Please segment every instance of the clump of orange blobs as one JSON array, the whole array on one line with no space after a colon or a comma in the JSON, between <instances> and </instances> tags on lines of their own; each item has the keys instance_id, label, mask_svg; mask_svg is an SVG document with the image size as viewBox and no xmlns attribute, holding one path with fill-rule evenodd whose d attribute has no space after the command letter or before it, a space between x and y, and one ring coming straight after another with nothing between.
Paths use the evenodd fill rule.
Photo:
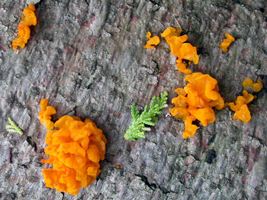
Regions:
<instances>
[{"instance_id":1,"label":"clump of orange blobs","mask_svg":"<svg viewBox=\"0 0 267 200\"><path fill-rule=\"evenodd\" d=\"M254 92L258 92L263 88L263 84L261 79L258 79L256 83L255 83L250 79L248 78L244 80L242 84L242 85L244 88L249 87L251 87L252 88Z\"/></svg>"},{"instance_id":2,"label":"clump of orange blobs","mask_svg":"<svg viewBox=\"0 0 267 200\"><path fill-rule=\"evenodd\" d=\"M251 115L249 110L247 104L253 101L253 100L257 97L247 92L249 91L246 90L243 90L242 95L244 96L238 96L235 101L235 102L226 103L226 105L228 105L232 111L235 111L235 113L233 117L232 117L234 120L239 119L244 122L247 123L251 120ZM250 87L252 88L254 92L258 92L263 88L263 84L261 79L257 80L257 81L255 84L252 80L248 78L243 81L242 86L245 88Z\"/></svg>"},{"instance_id":3,"label":"clump of orange blobs","mask_svg":"<svg viewBox=\"0 0 267 200\"><path fill-rule=\"evenodd\" d=\"M149 39L144 47L145 48L150 49L154 49L154 47L160 43L160 40L158 36L155 36L151 37L151 32L147 32L146 38L147 37Z\"/></svg>"},{"instance_id":4,"label":"clump of orange blobs","mask_svg":"<svg viewBox=\"0 0 267 200\"><path fill-rule=\"evenodd\" d=\"M218 110L221 110L224 106L224 101L219 92L219 88L217 82L217 80L213 78L209 75L198 72L199 73L193 73L187 76L184 80L190 82L183 88L178 88L174 91L177 93L178 97L173 98L172 102L175 106L174 108L170 108L169 110L172 116L173 116L184 121L185 126L185 130L183 132L183 138L186 139L193 136L196 132L198 127L196 125L192 124L194 120L199 120L203 126L207 126L209 124L214 122L216 118L215 119L215 114L212 108L214 107Z\"/></svg>"},{"instance_id":5,"label":"clump of orange blobs","mask_svg":"<svg viewBox=\"0 0 267 200\"><path fill-rule=\"evenodd\" d=\"M21 17L21 21L18 27L18 35L12 42L11 46L14 50L18 48L19 47L24 48L26 43L27 43L29 38L30 38L30 26L35 26L37 23L37 19L34 12L35 10L35 6L32 4L29 5L29 6L25 8Z\"/></svg>"},{"instance_id":6,"label":"clump of orange blobs","mask_svg":"<svg viewBox=\"0 0 267 200\"><path fill-rule=\"evenodd\" d=\"M234 103L232 102L225 104L229 106L232 111L235 111L235 113L233 117L232 117L234 120L239 119L244 122L247 123L251 120L251 117L250 112L247 105L249 103L256 97L251 94L250 94L245 90L243 90L242 94L244 95L242 96L238 96Z\"/></svg>"},{"instance_id":7,"label":"clump of orange blobs","mask_svg":"<svg viewBox=\"0 0 267 200\"><path fill-rule=\"evenodd\" d=\"M178 71L180 71L186 74L190 74L192 70L187 69L187 64L185 60L194 62L194 64L198 64L199 60L199 57L197 53L197 48L192 46L190 43L183 43L187 41L188 37L187 35L179 36L182 31L182 29L180 28L176 28L170 27L164 31L161 35L162 38L163 36L168 44L169 44L170 48L172 54L177 57L176 63Z\"/></svg>"},{"instance_id":8,"label":"clump of orange blobs","mask_svg":"<svg viewBox=\"0 0 267 200\"><path fill-rule=\"evenodd\" d=\"M91 120L87 119L83 122L80 118L75 116L73 117L65 115L57 120L54 124L54 130L48 132L45 140L48 146L45 149L45 154L51 156L47 159L43 159L42 163L52 164L53 169L43 169L42 171L47 188L48 187L55 189L59 192L66 192L72 195L77 195L80 188L85 188L89 185L94 182L99 173L101 172L99 162L100 160L104 160L106 149L106 145L107 141L101 130L97 128L95 124ZM39 116L46 116L41 112L47 111L49 106L47 106L48 99L41 100L41 111ZM46 110L42 109L46 108ZM42 124L41 118L40 119Z\"/></svg>"},{"instance_id":9,"label":"clump of orange blobs","mask_svg":"<svg viewBox=\"0 0 267 200\"><path fill-rule=\"evenodd\" d=\"M221 47L221 48L223 52L227 52L229 47L234 40L235 42L235 38L228 33L225 34L226 39L224 39L222 43L218 46Z\"/></svg>"}]
</instances>

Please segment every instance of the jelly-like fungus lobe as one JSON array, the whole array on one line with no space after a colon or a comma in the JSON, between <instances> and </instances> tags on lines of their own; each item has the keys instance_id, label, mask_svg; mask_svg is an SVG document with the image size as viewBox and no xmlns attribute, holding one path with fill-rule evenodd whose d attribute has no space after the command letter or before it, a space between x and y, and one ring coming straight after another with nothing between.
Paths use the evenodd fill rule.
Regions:
<instances>
[{"instance_id":1,"label":"jelly-like fungus lobe","mask_svg":"<svg viewBox=\"0 0 267 200\"><path fill-rule=\"evenodd\" d=\"M48 101L47 99L43 99L40 104L41 110L39 113L38 117L42 125L46 126L47 130L52 130L54 128L54 124L51 120L52 117L50 116L56 114L56 111L54 107L50 106L48 106Z\"/></svg>"},{"instance_id":2,"label":"jelly-like fungus lobe","mask_svg":"<svg viewBox=\"0 0 267 200\"><path fill-rule=\"evenodd\" d=\"M251 116L250 111L248 108L247 104L253 101L253 100L258 97L247 92L247 90L243 90L242 95L243 96L238 96L235 101L235 102L226 103L225 105L229 106L232 111L235 111L235 113L233 117L232 117L234 120L239 119L244 122L247 123L251 120ZM252 79L248 78L247 78L243 81L242 85L244 88L248 88L248 87L253 89L253 92L259 92L263 87L263 83L261 79L258 79L255 84Z\"/></svg>"},{"instance_id":3,"label":"jelly-like fungus lobe","mask_svg":"<svg viewBox=\"0 0 267 200\"><path fill-rule=\"evenodd\" d=\"M229 47L234 40L235 42L235 38L228 33L225 34L226 39L224 39L222 43L218 46L221 47L221 48L223 52L227 52Z\"/></svg>"},{"instance_id":4,"label":"jelly-like fungus lobe","mask_svg":"<svg viewBox=\"0 0 267 200\"><path fill-rule=\"evenodd\" d=\"M244 80L242 84L243 87L251 87L253 83L252 79L248 78Z\"/></svg>"},{"instance_id":5,"label":"jelly-like fungus lobe","mask_svg":"<svg viewBox=\"0 0 267 200\"><path fill-rule=\"evenodd\" d=\"M35 6L32 4L29 5L29 6L25 8L21 17L21 24L23 24L29 27L30 26L35 26L37 24L37 20L36 16L34 12L35 10Z\"/></svg>"},{"instance_id":6,"label":"jelly-like fungus lobe","mask_svg":"<svg viewBox=\"0 0 267 200\"><path fill-rule=\"evenodd\" d=\"M43 159L42 163L52 164L52 169L43 169L42 173L47 187L55 189L59 192L66 192L73 195L77 195L80 188L85 188L92 183L93 183L101 171L100 168L99 161L105 158L107 140L101 130L97 128L95 124L91 120L87 119L83 122L80 118L75 116L73 117L65 115L52 124L55 129L47 133L46 138L47 147L45 149L45 154L50 156L48 159ZM40 122L45 125L49 124L48 120L51 121L51 114L56 112L54 107L48 105L48 99L41 100L41 110L39 114Z\"/></svg>"},{"instance_id":7,"label":"jelly-like fungus lobe","mask_svg":"<svg viewBox=\"0 0 267 200\"><path fill-rule=\"evenodd\" d=\"M254 92L258 92L261 91L262 87L263 89L263 83L261 79L258 79L255 83L249 78L248 78L244 80L242 84L242 86L246 88L246 87L250 87L252 88Z\"/></svg>"},{"instance_id":8,"label":"jelly-like fungus lobe","mask_svg":"<svg viewBox=\"0 0 267 200\"><path fill-rule=\"evenodd\" d=\"M186 76L185 81L190 82L183 88L178 88L174 91L177 93L178 97L173 98L172 103L175 107L169 109L170 113L178 119L184 120L185 128L183 132L183 138L186 139L193 136L196 132L198 127L192 123L196 120L201 122L203 126L207 126L209 124L214 122L216 118L215 119L215 114L212 108L214 107L218 110L221 110L224 106L224 101L219 92L219 88L217 82L217 80L213 78L209 75L198 72L199 73L193 73Z\"/></svg>"},{"instance_id":9,"label":"jelly-like fungus lobe","mask_svg":"<svg viewBox=\"0 0 267 200\"><path fill-rule=\"evenodd\" d=\"M247 123L251 120L251 117L250 112L247 105L245 104L244 104L240 107L241 108L237 110L232 118L235 119L233 120L239 119L244 122Z\"/></svg>"},{"instance_id":10,"label":"jelly-like fungus lobe","mask_svg":"<svg viewBox=\"0 0 267 200\"><path fill-rule=\"evenodd\" d=\"M263 86L259 83L253 83L252 86L251 86L254 92L258 92L261 91L262 87Z\"/></svg>"},{"instance_id":11,"label":"jelly-like fungus lobe","mask_svg":"<svg viewBox=\"0 0 267 200\"><path fill-rule=\"evenodd\" d=\"M21 19L20 23L18 27L18 35L12 42L11 46L14 50L18 48L19 47L24 48L26 43L27 43L29 38L30 38L30 26L34 26L37 24L37 20L36 16L34 12L35 10L35 6L32 4L29 5L29 6L25 8L21 17Z\"/></svg>"},{"instance_id":12,"label":"jelly-like fungus lobe","mask_svg":"<svg viewBox=\"0 0 267 200\"><path fill-rule=\"evenodd\" d=\"M155 36L151 37L151 32L147 32L146 38L147 36L148 40L145 46L143 47L149 49L154 49L154 47L160 43L160 40L158 36Z\"/></svg>"},{"instance_id":13,"label":"jelly-like fungus lobe","mask_svg":"<svg viewBox=\"0 0 267 200\"><path fill-rule=\"evenodd\" d=\"M229 106L232 111L235 111L235 113L233 117L232 117L234 120L239 119L244 122L247 123L251 120L251 115L249 110L247 104L254 100L256 97L246 91L248 90L243 90L242 95L244 96L238 96L235 101L236 102L232 102L225 104Z\"/></svg>"},{"instance_id":14,"label":"jelly-like fungus lobe","mask_svg":"<svg viewBox=\"0 0 267 200\"><path fill-rule=\"evenodd\" d=\"M199 60L199 57L197 53L197 48L192 46L192 44L188 43L184 43L187 41L188 37L189 36L185 35L180 36L182 30L183 29L179 28L176 29L172 27L168 27L161 35L162 38L163 36L170 47L170 50L173 55L177 57L176 64L178 71L180 71L186 74L190 74L192 70L187 69L187 65L186 61L189 62L194 62L194 64L198 64Z\"/></svg>"}]
</instances>

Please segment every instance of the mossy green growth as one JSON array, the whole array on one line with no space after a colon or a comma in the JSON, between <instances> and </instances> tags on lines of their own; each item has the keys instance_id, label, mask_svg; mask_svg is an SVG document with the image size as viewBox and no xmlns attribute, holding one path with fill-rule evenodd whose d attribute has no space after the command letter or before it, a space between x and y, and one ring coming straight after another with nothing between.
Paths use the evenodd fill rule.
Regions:
<instances>
[{"instance_id":1,"label":"mossy green growth","mask_svg":"<svg viewBox=\"0 0 267 200\"><path fill-rule=\"evenodd\" d=\"M131 107L132 122L130 126L124 135L125 140L132 140L134 141L139 138L145 138L145 131L150 131L150 128L145 127L145 125L154 126L155 126L155 122L159 121L158 120L158 117L156 115L160 114L162 109L166 107L167 107L168 92L167 91L160 93L160 96L154 96L151 101L149 111L147 104L144 108L144 110L140 115L140 112L136 110L136 106L134 102Z\"/></svg>"},{"instance_id":2,"label":"mossy green growth","mask_svg":"<svg viewBox=\"0 0 267 200\"><path fill-rule=\"evenodd\" d=\"M7 124L6 126L6 130L9 132L15 132L21 134L19 135L23 135L23 132L13 120L9 117L8 119L10 124Z\"/></svg>"}]
</instances>

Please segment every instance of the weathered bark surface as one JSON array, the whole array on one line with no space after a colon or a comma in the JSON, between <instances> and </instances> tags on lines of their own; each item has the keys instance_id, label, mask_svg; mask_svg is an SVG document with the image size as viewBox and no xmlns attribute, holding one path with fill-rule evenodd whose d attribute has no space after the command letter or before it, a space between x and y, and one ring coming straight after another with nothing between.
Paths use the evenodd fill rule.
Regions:
<instances>
[{"instance_id":1,"label":"weathered bark surface","mask_svg":"<svg viewBox=\"0 0 267 200\"><path fill-rule=\"evenodd\" d=\"M189 41L199 49L200 61L197 66L190 66L191 70L207 73L218 80L221 94L227 102L232 101L242 92L242 82L247 76L255 80L259 75L267 75L267 0L155 0L151 1L139 0L44 0L36 4L38 20L37 26L32 28L32 35L26 47L16 54L9 46L15 37L22 10L26 7L26 0L19 1L1 0L0 5L0 137L0 198L6 199L177 199L267 199L267 193L267 100L266 89L261 91L256 99L249 106L253 119L246 124L238 120L232 120L233 112L228 109L216 112L216 122L205 127L200 127L194 137L186 140L182 139L183 123L168 115L168 108L159 116L160 120L146 135L146 139L140 139L135 142L123 140L123 135L131 122L130 107L134 101L141 108L150 102L151 98L163 91L169 91L169 105L175 94L173 89L185 86L184 75L176 70L175 61L164 39L155 50L144 50L146 32L150 31L155 35L160 35L164 29L170 26L177 27L179 22L183 30L189 37ZM96 181L86 189L81 189L77 197L59 193L44 186L41 170L49 166L40 164L44 156L46 129L38 122L39 103L42 98L48 98L51 105L57 109L54 121L64 114L75 115L93 120L104 132L108 140L106 158L101 164L102 172ZM227 31L237 37L227 53L223 53L218 46ZM6 133L5 126L9 116L25 131L23 136L13 133Z\"/></svg>"}]
</instances>

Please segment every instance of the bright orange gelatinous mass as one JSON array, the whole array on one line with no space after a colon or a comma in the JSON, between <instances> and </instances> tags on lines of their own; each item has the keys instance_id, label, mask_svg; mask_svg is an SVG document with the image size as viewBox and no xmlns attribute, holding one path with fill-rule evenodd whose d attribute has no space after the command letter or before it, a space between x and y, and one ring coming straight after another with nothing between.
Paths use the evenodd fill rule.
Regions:
<instances>
[{"instance_id":1,"label":"bright orange gelatinous mass","mask_svg":"<svg viewBox=\"0 0 267 200\"><path fill-rule=\"evenodd\" d=\"M224 101L219 92L219 88L217 82L217 80L211 77L207 74L203 74L199 72L197 73L193 73L187 76L184 80L190 82L183 88L178 88L174 91L178 94L178 97L173 98L172 102L176 107L169 109L170 113L178 119L184 120L185 125L185 129L183 132L183 139L194 136L197 130L197 126L192 124L194 120L199 120L203 126L207 126L209 123L213 123L215 120L215 114L212 108L214 107L218 110L221 110L224 106Z\"/></svg>"},{"instance_id":2,"label":"bright orange gelatinous mass","mask_svg":"<svg viewBox=\"0 0 267 200\"><path fill-rule=\"evenodd\" d=\"M40 120L41 124L45 125L48 130L50 130L54 128L54 124L51 120L51 115L56 114L56 111L54 107L50 106L48 106L48 101L47 99L43 99L40 104L41 110L38 116L39 120Z\"/></svg>"},{"instance_id":3,"label":"bright orange gelatinous mass","mask_svg":"<svg viewBox=\"0 0 267 200\"><path fill-rule=\"evenodd\" d=\"M228 51L228 47L230 46L233 41L235 41L235 38L228 33L225 34L226 39L222 40L224 41L219 45L219 48L220 46L223 52L227 52Z\"/></svg>"},{"instance_id":4,"label":"bright orange gelatinous mass","mask_svg":"<svg viewBox=\"0 0 267 200\"><path fill-rule=\"evenodd\" d=\"M252 86L251 86L254 92L258 92L262 89L262 85L259 83L253 83Z\"/></svg>"},{"instance_id":5,"label":"bright orange gelatinous mass","mask_svg":"<svg viewBox=\"0 0 267 200\"><path fill-rule=\"evenodd\" d=\"M97 128L95 124L91 120L87 119L83 122L80 118L75 116L73 117L65 115L57 120L54 125L55 129L47 133L46 140L45 140L48 146L45 149L45 154L51 156L47 159L43 159L42 163L52 164L53 169L43 169L42 173L47 187L53 188L60 192L66 192L73 195L77 195L81 187L85 188L89 185L94 182L99 173L101 172L99 162L100 160L104 160L106 149L106 145L107 141L101 130ZM41 111L39 115L41 123L46 122L46 120L50 120L44 113L48 112L49 115L52 115L48 108L48 99L41 100ZM55 110L52 106L53 110Z\"/></svg>"},{"instance_id":6,"label":"bright orange gelatinous mass","mask_svg":"<svg viewBox=\"0 0 267 200\"><path fill-rule=\"evenodd\" d=\"M161 37L163 37L170 46L170 42L168 40L173 36L180 36L180 34L182 31L182 29L180 28L176 28L170 27L166 29L161 35ZM187 40L186 38L185 42Z\"/></svg>"},{"instance_id":7,"label":"bright orange gelatinous mass","mask_svg":"<svg viewBox=\"0 0 267 200\"><path fill-rule=\"evenodd\" d=\"M169 44L170 48L172 54L177 57L176 63L178 71L180 71L186 74L190 74L192 70L187 69L187 64L183 61L185 60L194 62L194 64L198 64L199 60L199 56L197 54L197 48L192 46L190 43L183 43L187 41L188 37L187 35L180 36L181 31L182 32L181 28L176 29L172 27L170 27L164 31L160 36L164 37L168 44Z\"/></svg>"},{"instance_id":8,"label":"bright orange gelatinous mass","mask_svg":"<svg viewBox=\"0 0 267 200\"><path fill-rule=\"evenodd\" d=\"M146 38L147 37L149 39L144 47L144 48L153 49L154 49L155 46L151 46L154 45L158 45L160 42L160 40L158 36L155 36L151 37L151 32L147 32Z\"/></svg>"},{"instance_id":9,"label":"bright orange gelatinous mass","mask_svg":"<svg viewBox=\"0 0 267 200\"><path fill-rule=\"evenodd\" d=\"M248 78L244 80L242 84L243 87L251 87L253 83L252 79Z\"/></svg>"},{"instance_id":10,"label":"bright orange gelatinous mass","mask_svg":"<svg viewBox=\"0 0 267 200\"><path fill-rule=\"evenodd\" d=\"M247 123L251 120L251 117L250 112L248 108L247 104L254 100L256 97L251 94L250 94L245 90L243 90L242 94L244 95L242 96L238 96L234 102L227 103L227 104L233 112L234 111L235 111L235 115L232 117L234 120L239 119L244 122Z\"/></svg>"},{"instance_id":11,"label":"bright orange gelatinous mass","mask_svg":"<svg viewBox=\"0 0 267 200\"><path fill-rule=\"evenodd\" d=\"M18 36L12 41L12 45L11 46L14 50L18 48L19 47L24 48L26 43L27 43L29 38L30 38L30 29L29 27L33 25L34 27L37 23L37 19L34 12L35 10L35 6L32 4L29 5L29 6L25 8L21 17L21 21L18 27Z\"/></svg>"},{"instance_id":12,"label":"bright orange gelatinous mass","mask_svg":"<svg viewBox=\"0 0 267 200\"><path fill-rule=\"evenodd\" d=\"M250 87L252 88L254 92L258 92L262 90L261 89L263 88L263 83L261 79L258 79L255 84L251 79L248 78L244 80L242 84L243 87Z\"/></svg>"},{"instance_id":13,"label":"bright orange gelatinous mass","mask_svg":"<svg viewBox=\"0 0 267 200\"><path fill-rule=\"evenodd\" d=\"M37 19L34 12L35 10L35 6L32 4L29 5L29 6L25 8L21 17L21 24L23 24L27 26L35 26L37 23Z\"/></svg>"}]
</instances>

